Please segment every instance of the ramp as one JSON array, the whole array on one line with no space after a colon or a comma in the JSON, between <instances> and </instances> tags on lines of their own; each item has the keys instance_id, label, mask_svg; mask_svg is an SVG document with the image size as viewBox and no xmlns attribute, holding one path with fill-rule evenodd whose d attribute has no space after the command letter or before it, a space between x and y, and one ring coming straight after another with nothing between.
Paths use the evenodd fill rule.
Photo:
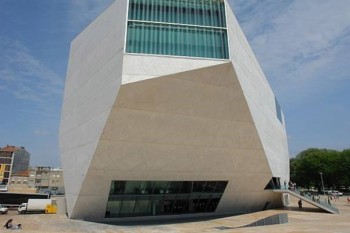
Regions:
<instances>
[{"instance_id":1,"label":"ramp","mask_svg":"<svg viewBox=\"0 0 350 233\"><path fill-rule=\"evenodd\" d=\"M331 205L326 202L326 200L323 200L319 199L319 201L314 201L310 195L303 195L298 191L296 190L294 191L286 189L275 189L272 191L280 193L286 193L296 197L310 204L326 211L333 214L339 214L339 213L338 209Z\"/></svg>"},{"instance_id":2,"label":"ramp","mask_svg":"<svg viewBox=\"0 0 350 233\"><path fill-rule=\"evenodd\" d=\"M269 225L282 224L288 223L288 217L287 213L279 213L281 214L276 214L262 219L247 225L240 227L227 227L225 226L215 227L215 229L222 230L228 230L241 228L246 227L265 226Z\"/></svg>"}]
</instances>

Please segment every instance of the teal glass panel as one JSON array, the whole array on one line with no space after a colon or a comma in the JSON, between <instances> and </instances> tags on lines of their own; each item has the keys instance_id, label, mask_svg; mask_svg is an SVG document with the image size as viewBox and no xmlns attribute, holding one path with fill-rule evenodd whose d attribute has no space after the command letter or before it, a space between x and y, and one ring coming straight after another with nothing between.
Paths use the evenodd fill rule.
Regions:
<instances>
[{"instance_id":1,"label":"teal glass panel","mask_svg":"<svg viewBox=\"0 0 350 233\"><path fill-rule=\"evenodd\" d=\"M228 59L228 54L227 34L226 29L201 27L196 27L185 25L178 25L155 23L139 22L129 21L128 26L126 53L132 53L155 54L164 55L187 56L196 57L215 58L222 59Z\"/></svg>"},{"instance_id":2,"label":"teal glass panel","mask_svg":"<svg viewBox=\"0 0 350 233\"><path fill-rule=\"evenodd\" d=\"M126 52L131 53L183 56L228 59L229 57L227 35L225 9L225 5L223 0L129 0L128 26Z\"/></svg>"},{"instance_id":3,"label":"teal glass panel","mask_svg":"<svg viewBox=\"0 0 350 233\"><path fill-rule=\"evenodd\" d=\"M148 21L163 22L183 24L199 25L221 27L226 27L224 0L129 0L129 12L128 19L131 20Z\"/></svg>"}]
</instances>

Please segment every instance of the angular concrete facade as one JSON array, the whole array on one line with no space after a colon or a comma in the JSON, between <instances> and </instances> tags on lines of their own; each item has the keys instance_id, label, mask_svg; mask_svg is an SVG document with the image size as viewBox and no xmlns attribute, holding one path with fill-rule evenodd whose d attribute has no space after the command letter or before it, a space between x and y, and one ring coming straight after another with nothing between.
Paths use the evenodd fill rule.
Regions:
<instances>
[{"instance_id":1,"label":"angular concrete facade","mask_svg":"<svg viewBox=\"0 0 350 233\"><path fill-rule=\"evenodd\" d=\"M117 0L79 35L72 41L63 105L60 130L60 140L61 158L63 168L69 218L98 220L106 217L106 211L112 181L227 181L227 185L215 210L209 214L232 214L250 212L282 205L281 195L264 189L272 177L289 181L289 161L287 141L283 115L277 106L276 99L244 35L227 3L225 1L229 54L229 59L216 59L193 57L128 53L125 48L126 44L128 0Z\"/></svg>"}]
</instances>

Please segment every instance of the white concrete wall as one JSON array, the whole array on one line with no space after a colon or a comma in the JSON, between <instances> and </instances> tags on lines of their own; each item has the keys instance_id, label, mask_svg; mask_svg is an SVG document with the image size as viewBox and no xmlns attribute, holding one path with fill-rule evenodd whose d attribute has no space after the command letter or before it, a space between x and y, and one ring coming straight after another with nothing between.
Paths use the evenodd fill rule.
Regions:
<instances>
[{"instance_id":1,"label":"white concrete wall","mask_svg":"<svg viewBox=\"0 0 350 233\"><path fill-rule=\"evenodd\" d=\"M231 60L247 101L261 141L273 174L272 176L281 177L281 181L285 180L289 180L289 156L285 126L277 119L275 101L275 97L249 45L247 40L242 31L236 19L228 5L226 10Z\"/></svg>"},{"instance_id":2,"label":"white concrete wall","mask_svg":"<svg viewBox=\"0 0 350 233\"><path fill-rule=\"evenodd\" d=\"M126 0L119 0L114 3L72 41L63 104L59 137L60 141L61 160L64 171L65 188L67 200L68 214L74 217L74 209L76 200L78 196L88 168L95 151L105 124L108 117L121 84L122 63L124 48L125 25L126 19Z\"/></svg>"},{"instance_id":3,"label":"white concrete wall","mask_svg":"<svg viewBox=\"0 0 350 233\"><path fill-rule=\"evenodd\" d=\"M272 175L288 179L289 175L289 162L285 128L277 119L273 92L269 86L232 12L227 11L231 61L161 56L146 56L131 54L123 54L126 18L126 0L118 0L73 41L71 51L65 92L60 131L60 145L65 179L68 213L71 218L99 219L104 217L111 180L228 180L229 184L218 207L218 213L260 210L267 201L276 201L279 196L263 190Z\"/></svg>"},{"instance_id":4,"label":"white concrete wall","mask_svg":"<svg viewBox=\"0 0 350 233\"><path fill-rule=\"evenodd\" d=\"M229 184L222 199L222 203L218 208L218 212L223 213L229 212L262 209L267 198L261 198L265 186L271 177L271 172L247 104L231 63L213 66L123 85L119 91L117 99L108 120L77 201L80 211L77 215L83 218L92 219L100 219L104 217L110 186L112 180L180 180L184 181L199 180L228 180Z\"/></svg>"},{"instance_id":5,"label":"white concrete wall","mask_svg":"<svg viewBox=\"0 0 350 233\"><path fill-rule=\"evenodd\" d=\"M123 77L122 84L126 84L134 82L146 80L162 76L173 74L196 69L206 67L222 64L227 62L227 60L214 59L182 57L162 56L153 55L149 55L125 54L123 61Z\"/></svg>"}]
</instances>

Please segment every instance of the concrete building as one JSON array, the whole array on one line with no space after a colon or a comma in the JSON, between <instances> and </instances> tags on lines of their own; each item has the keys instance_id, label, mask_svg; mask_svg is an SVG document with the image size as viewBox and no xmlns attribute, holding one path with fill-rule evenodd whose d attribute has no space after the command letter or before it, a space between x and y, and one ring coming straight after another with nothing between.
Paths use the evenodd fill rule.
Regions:
<instances>
[{"instance_id":1,"label":"concrete building","mask_svg":"<svg viewBox=\"0 0 350 233\"><path fill-rule=\"evenodd\" d=\"M283 113L227 1L221 0L117 0L72 41L64 96L59 139L64 175L68 214L70 218L93 220L110 218L139 217L160 218L171 215L176 216L238 214L282 206L282 195L266 189L289 179L289 159L285 125Z\"/></svg>"},{"instance_id":2,"label":"concrete building","mask_svg":"<svg viewBox=\"0 0 350 233\"><path fill-rule=\"evenodd\" d=\"M13 186L17 185L22 186L28 186L29 176L29 172L27 169L26 171L22 171L17 173L12 174L10 181L10 185Z\"/></svg>"},{"instance_id":3,"label":"concrete building","mask_svg":"<svg viewBox=\"0 0 350 233\"><path fill-rule=\"evenodd\" d=\"M22 171L17 173L13 173L11 176L7 191L10 193L37 193L37 188L35 187L30 187L29 184L29 172L27 169L26 171Z\"/></svg>"},{"instance_id":4,"label":"concrete building","mask_svg":"<svg viewBox=\"0 0 350 233\"><path fill-rule=\"evenodd\" d=\"M62 169L60 168L54 168L41 166L37 166L31 168L28 170L12 174L11 177L8 189L9 192L16 192L20 193L22 192L33 193L37 193L64 194L64 185Z\"/></svg>"},{"instance_id":5,"label":"concrete building","mask_svg":"<svg viewBox=\"0 0 350 233\"><path fill-rule=\"evenodd\" d=\"M32 188L36 188L38 192L43 193L59 194L63 194L64 192L64 182L63 178L62 169L58 168L45 167L41 166L37 166L29 170L29 173L28 186Z\"/></svg>"},{"instance_id":6,"label":"concrete building","mask_svg":"<svg viewBox=\"0 0 350 233\"><path fill-rule=\"evenodd\" d=\"M8 145L0 149L0 185L8 185L12 174L28 170L29 166L30 157L30 153L26 151L24 147L19 147Z\"/></svg>"}]
</instances>

